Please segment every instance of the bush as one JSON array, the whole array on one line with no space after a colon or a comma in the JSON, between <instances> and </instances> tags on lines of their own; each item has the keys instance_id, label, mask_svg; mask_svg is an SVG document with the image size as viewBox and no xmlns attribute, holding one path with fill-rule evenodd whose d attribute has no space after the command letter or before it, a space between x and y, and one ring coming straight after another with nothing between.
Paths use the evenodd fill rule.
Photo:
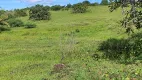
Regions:
<instances>
[{"instance_id":1,"label":"bush","mask_svg":"<svg viewBox=\"0 0 142 80\"><path fill-rule=\"evenodd\" d=\"M6 12L5 10L0 10L0 16Z\"/></svg>"},{"instance_id":2,"label":"bush","mask_svg":"<svg viewBox=\"0 0 142 80\"><path fill-rule=\"evenodd\" d=\"M8 15L8 19L16 18L16 16L14 14L10 13L6 14Z\"/></svg>"},{"instance_id":3,"label":"bush","mask_svg":"<svg viewBox=\"0 0 142 80\"><path fill-rule=\"evenodd\" d=\"M14 15L18 17L23 17L27 16L26 10L22 9L15 9L14 11Z\"/></svg>"},{"instance_id":4,"label":"bush","mask_svg":"<svg viewBox=\"0 0 142 80\"><path fill-rule=\"evenodd\" d=\"M5 31L9 31L11 29L7 27L8 26L0 25L0 32Z\"/></svg>"},{"instance_id":5,"label":"bush","mask_svg":"<svg viewBox=\"0 0 142 80\"><path fill-rule=\"evenodd\" d=\"M32 7L31 6L29 13L29 19L34 20L50 20L50 17L51 15L49 11L49 8L45 6L45 7L42 5L37 5Z\"/></svg>"},{"instance_id":6,"label":"bush","mask_svg":"<svg viewBox=\"0 0 142 80\"><path fill-rule=\"evenodd\" d=\"M82 3L77 3L79 4L75 4L72 6L73 10L72 8L72 13L83 13L87 12L87 7L88 9L87 5L86 5Z\"/></svg>"},{"instance_id":7,"label":"bush","mask_svg":"<svg viewBox=\"0 0 142 80\"><path fill-rule=\"evenodd\" d=\"M105 58L112 59L122 60L121 59L127 60L130 59L136 59L140 56L142 55L142 33L136 33L138 34L133 34L130 38L126 39L109 39L106 41L102 42L99 48L99 50L104 52L104 55L103 55Z\"/></svg>"},{"instance_id":8,"label":"bush","mask_svg":"<svg viewBox=\"0 0 142 80\"><path fill-rule=\"evenodd\" d=\"M71 8L73 6L71 4L67 4L66 8Z\"/></svg>"},{"instance_id":9,"label":"bush","mask_svg":"<svg viewBox=\"0 0 142 80\"><path fill-rule=\"evenodd\" d=\"M62 9L63 7L59 5L55 5L51 7L51 10L56 11L58 11Z\"/></svg>"},{"instance_id":10,"label":"bush","mask_svg":"<svg viewBox=\"0 0 142 80\"><path fill-rule=\"evenodd\" d=\"M16 18L18 16L15 16L14 11L7 11L6 14L8 15L8 19Z\"/></svg>"},{"instance_id":11,"label":"bush","mask_svg":"<svg viewBox=\"0 0 142 80\"><path fill-rule=\"evenodd\" d=\"M27 23L23 26L25 26L25 28L35 28L36 26L36 24L32 23Z\"/></svg>"},{"instance_id":12,"label":"bush","mask_svg":"<svg viewBox=\"0 0 142 80\"><path fill-rule=\"evenodd\" d=\"M109 4L108 0L102 0L100 4L103 5L108 5Z\"/></svg>"},{"instance_id":13,"label":"bush","mask_svg":"<svg viewBox=\"0 0 142 80\"><path fill-rule=\"evenodd\" d=\"M100 4L96 2L95 3L91 3L90 6L98 6Z\"/></svg>"},{"instance_id":14,"label":"bush","mask_svg":"<svg viewBox=\"0 0 142 80\"><path fill-rule=\"evenodd\" d=\"M82 3L88 6L90 6L92 4L88 1L83 1Z\"/></svg>"},{"instance_id":15,"label":"bush","mask_svg":"<svg viewBox=\"0 0 142 80\"><path fill-rule=\"evenodd\" d=\"M7 21L11 27L22 27L24 24L21 20L17 19L10 19Z\"/></svg>"},{"instance_id":16,"label":"bush","mask_svg":"<svg viewBox=\"0 0 142 80\"><path fill-rule=\"evenodd\" d=\"M61 9L63 11L68 11L70 9L66 7Z\"/></svg>"}]
</instances>

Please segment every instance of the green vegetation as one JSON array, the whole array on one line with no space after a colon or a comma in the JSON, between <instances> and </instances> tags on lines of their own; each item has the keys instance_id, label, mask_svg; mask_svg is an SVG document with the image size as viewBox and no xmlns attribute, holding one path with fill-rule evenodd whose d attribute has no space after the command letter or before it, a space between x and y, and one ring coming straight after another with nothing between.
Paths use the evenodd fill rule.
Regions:
<instances>
[{"instance_id":1,"label":"green vegetation","mask_svg":"<svg viewBox=\"0 0 142 80\"><path fill-rule=\"evenodd\" d=\"M17 17L22 17L27 16L26 10L22 9L15 9L14 11L14 15Z\"/></svg>"},{"instance_id":2,"label":"green vegetation","mask_svg":"<svg viewBox=\"0 0 142 80\"><path fill-rule=\"evenodd\" d=\"M105 52L103 56L106 58L108 58L112 60L112 59L115 60L124 61L125 63L133 61L140 59L140 56L142 60L142 33L136 33L138 34L133 34L132 37L131 37L127 39L109 39L106 41L105 41L102 43L101 44L100 49L99 47L100 50Z\"/></svg>"},{"instance_id":3,"label":"green vegetation","mask_svg":"<svg viewBox=\"0 0 142 80\"><path fill-rule=\"evenodd\" d=\"M5 31L9 30L9 25L7 21L6 21L8 18L8 16L4 14L0 15L0 33L1 31Z\"/></svg>"},{"instance_id":4,"label":"green vegetation","mask_svg":"<svg viewBox=\"0 0 142 80\"><path fill-rule=\"evenodd\" d=\"M108 5L109 4L108 0L102 0L100 4L103 5Z\"/></svg>"},{"instance_id":5,"label":"green vegetation","mask_svg":"<svg viewBox=\"0 0 142 80\"><path fill-rule=\"evenodd\" d=\"M51 15L49 11L49 8L46 6L41 5L37 5L32 7L31 6L29 13L29 19L34 20L49 20L50 19L50 15Z\"/></svg>"},{"instance_id":6,"label":"green vegetation","mask_svg":"<svg viewBox=\"0 0 142 80\"><path fill-rule=\"evenodd\" d=\"M115 12L110 13L107 6L87 6L83 4L79 3L72 6L73 10L77 13L83 12L83 14L73 14L69 11L49 11L49 6L46 7L41 5L37 5L30 8L29 15L24 17L19 17L12 21L18 22L14 20L20 20L25 23L25 28L21 27L14 27L9 31L4 32L0 33L0 80L142 80L142 68L141 70L142 63L142 33L142 29L135 30L135 34L129 35L125 34L125 29L121 27L121 20L123 19L123 15L121 14L121 10L119 7ZM0 26L3 26L6 22L8 18L6 16L0 18ZM91 11L86 12L87 8ZM48 20L50 16L53 19ZM31 29L24 29L26 28L33 28ZM51 16L48 14L52 14Z\"/></svg>"},{"instance_id":7,"label":"green vegetation","mask_svg":"<svg viewBox=\"0 0 142 80\"><path fill-rule=\"evenodd\" d=\"M56 11L58 11L62 9L62 6L58 5L55 5L51 7L51 10Z\"/></svg>"},{"instance_id":8,"label":"green vegetation","mask_svg":"<svg viewBox=\"0 0 142 80\"><path fill-rule=\"evenodd\" d=\"M10 19L7 21L11 27L21 27L25 24L21 21L23 20L13 18L11 19Z\"/></svg>"},{"instance_id":9,"label":"green vegetation","mask_svg":"<svg viewBox=\"0 0 142 80\"><path fill-rule=\"evenodd\" d=\"M26 23L25 26L24 24L25 28L35 28L36 26L36 24L32 23L28 23L30 22Z\"/></svg>"},{"instance_id":10,"label":"green vegetation","mask_svg":"<svg viewBox=\"0 0 142 80\"><path fill-rule=\"evenodd\" d=\"M126 32L130 32L128 33L133 32L134 32L134 28L140 29L141 27L142 29L142 1L140 0L132 0L134 1L130 0L125 0L127 1L123 0L122 1L120 0L121 1L117 0L112 0L110 3L110 10L111 12L115 10L120 7L122 7L123 14L125 14L125 16L123 20L121 21L122 25L126 28ZM130 7L129 8L127 7L129 4ZM127 8L126 9L126 10L123 9Z\"/></svg>"},{"instance_id":11,"label":"green vegetation","mask_svg":"<svg viewBox=\"0 0 142 80\"><path fill-rule=\"evenodd\" d=\"M83 13L87 12L87 10L88 6L86 4L82 3L76 3L78 4L74 4L72 7L72 13Z\"/></svg>"}]
</instances>

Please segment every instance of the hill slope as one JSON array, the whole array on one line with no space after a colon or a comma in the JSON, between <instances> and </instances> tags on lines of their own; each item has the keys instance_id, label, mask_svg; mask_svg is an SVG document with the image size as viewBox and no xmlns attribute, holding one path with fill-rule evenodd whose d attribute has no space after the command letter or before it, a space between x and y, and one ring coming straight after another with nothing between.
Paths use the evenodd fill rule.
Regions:
<instances>
[{"instance_id":1,"label":"hill slope","mask_svg":"<svg viewBox=\"0 0 142 80\"><path fill-rule=\"evenodd\" d=\"M125 34L125 30L119 25L119 20L123 19L120 9L112 13L109 12L108 7L104 6L97 6L89 8L89 12L82 14L72 14L68 11L63 11L51 12L53 18L49 21L39 21L33 22L37 24L37 28L31 29L18 28L14 28L10 31L1 33L0 36L0 80L39 80L43 79L58 80L60 79L65 80L90 80L107 78L109 74L115 78L115 74L116 75L124 76L124 79L128 77L125 73L131 73L131 69L132 70L140 69L141 64L137 66L135 65L130 65L118 64L112 61L102 59L98 61L94 60L91 56L95 53L102 54L102 53L97 51L97 47L98 47L100 42L104 41L110 38L126 38L128 34ZM63 63L68 66L66 70L62 72L50 74L55 71L53 71L53 65ZM28 17L19 18L25 22L28 21ZM125 72L121 72L117 74L117 72L125 70L125 69L129 69Z\"/></svg>"}]
</instances>

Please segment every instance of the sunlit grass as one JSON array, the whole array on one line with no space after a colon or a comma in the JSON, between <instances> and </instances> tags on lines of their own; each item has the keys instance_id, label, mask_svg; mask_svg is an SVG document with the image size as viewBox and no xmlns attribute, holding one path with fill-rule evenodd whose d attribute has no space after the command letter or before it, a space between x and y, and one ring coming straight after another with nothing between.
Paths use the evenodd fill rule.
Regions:
<instances>
[{"instance_id":1,"label":"sunlit grass","mask_svg":"<svg viewBox=\"0 0 142 80\"><path fill-rule=\"evenodd\" d=\"M112 13L110 13L107 6L97 6L95 7L91 7L87 13L83 14L73 14L69 11L51 11L52 16L50 21L30 21L37 24L37 27L32 29L26 29L22 27L18 28L11 28L13 30L0 33L0 80L39 80L43 79L58 80L60 79L65 80L99 80L104 78L108 79L108 76L112 76L114 79L116 75L122 77L119 79L125 80L131 76L131 70L133 70L134 74L142 75L141 71L140 73L141 64L137 65L127 65L116 63L112 61L101 59L98 61L95 60L90 56L96 53L99 54L103 54L97 50L99 43L110 38L125 38L128 36L123 28L119 24L119 20L121 20L123 15L121 13L120 9ZM70 70L69 74L62 77L59 76L63 75L59 73L55 74L51 74L54 65L61 63L61 62L69 66ZM19 18L25 22L29 22L28 17ZM65 59L61 60L63 54ZM75 32L77 28L80 32Z\"/></svg>"}]
</instances>

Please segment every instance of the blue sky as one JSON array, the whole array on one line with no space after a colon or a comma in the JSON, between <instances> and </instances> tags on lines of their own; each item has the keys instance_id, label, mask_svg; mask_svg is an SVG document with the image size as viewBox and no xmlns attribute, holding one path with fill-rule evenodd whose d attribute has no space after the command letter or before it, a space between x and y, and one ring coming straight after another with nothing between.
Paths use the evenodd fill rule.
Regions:
<instances>
[{"instance_id":1,"label":"blue sky","mask_svg":"<svg viewBox=\"0 0 142 80\"><path fill-rule=\"evenodd\" d=\"M49 5L49 6L58 4L63 5L65 5L69 3L73 4L76 3L84 1L85 0L0 0L0 7L3 9L9 10L17 8L22 8L35 5L36 4L38 4ZM87 1L94 2L99 2L100 4L101 0L89 0Z\"/></svg>"}]
</instances>

